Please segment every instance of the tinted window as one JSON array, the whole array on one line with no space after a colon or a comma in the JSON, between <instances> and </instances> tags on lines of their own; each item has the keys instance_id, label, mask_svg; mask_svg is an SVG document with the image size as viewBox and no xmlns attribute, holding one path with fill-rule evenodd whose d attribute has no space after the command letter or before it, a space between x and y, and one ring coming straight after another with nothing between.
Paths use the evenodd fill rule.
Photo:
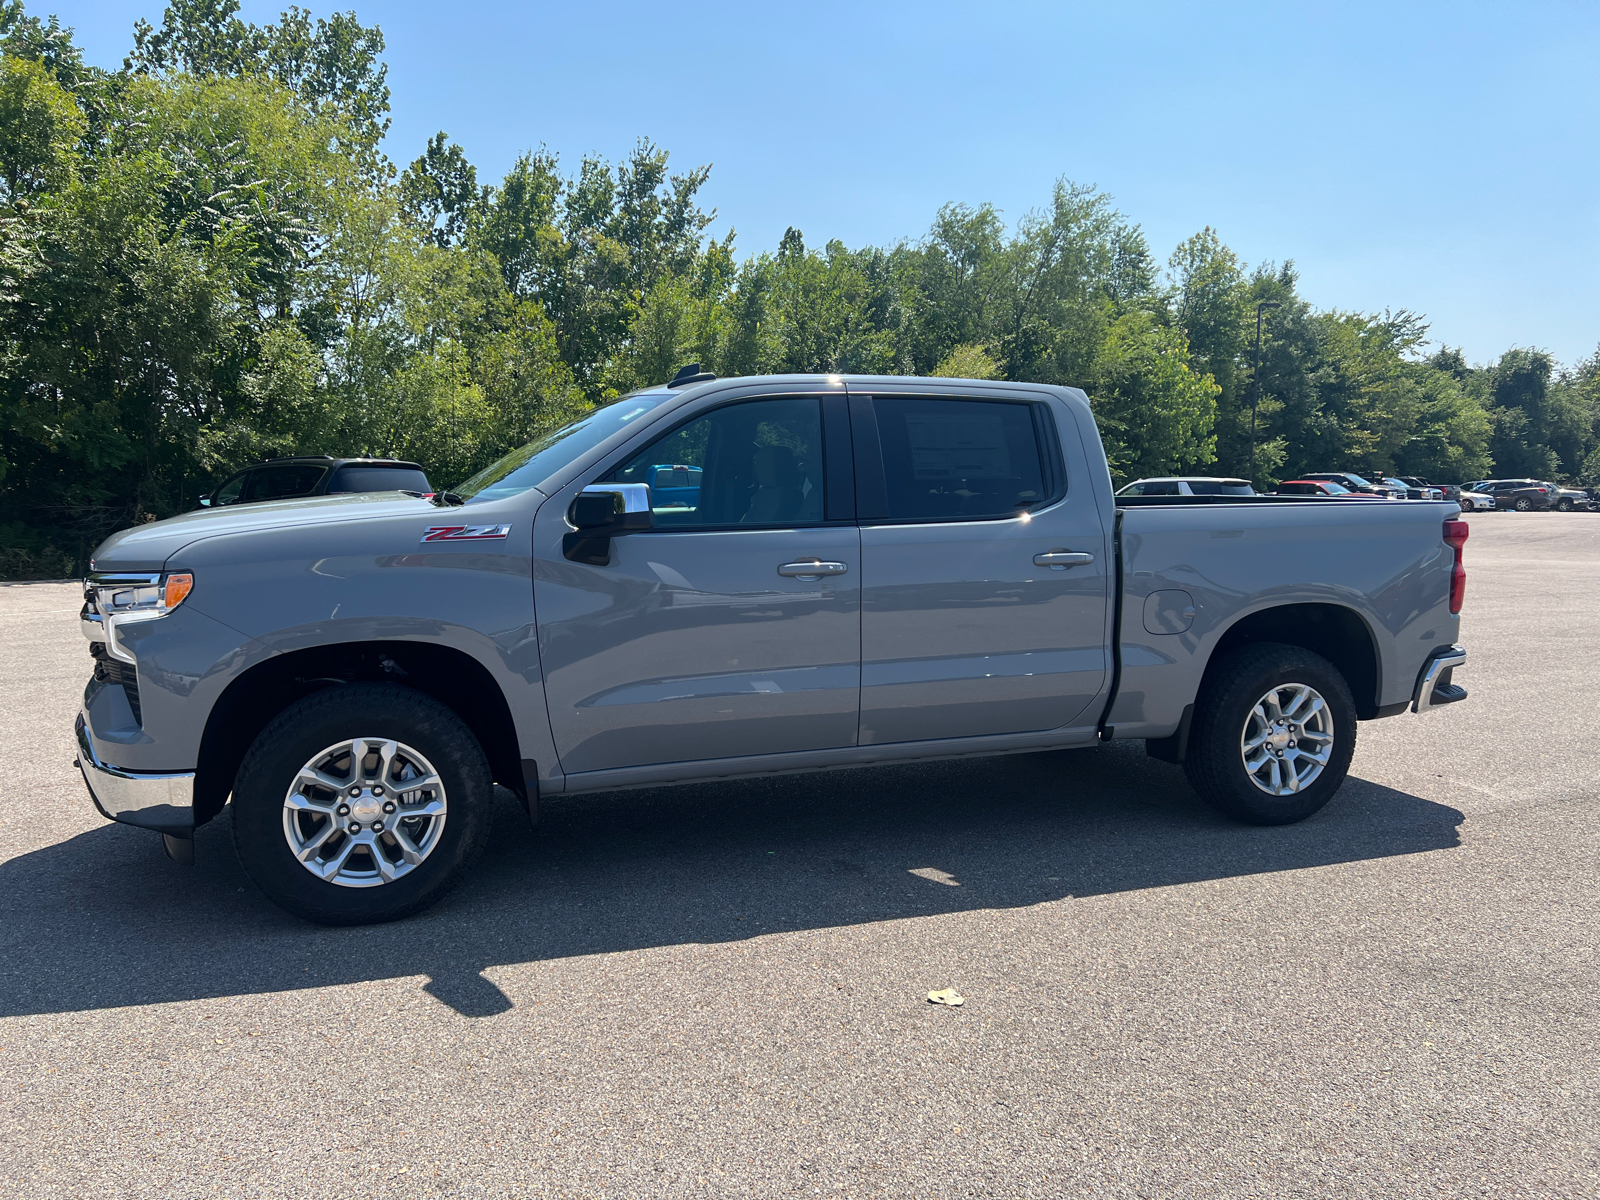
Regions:
<instances>
[{"instance_id":1,"label":"tinted window","mask_svg":"<svg viewBox=\"0 0 1600 1200\"><path fill-rule=\"evenodd\" d=\"M1247 483L1241 482L1208 480L1189 480L1189 487L1194 495L1250 496L1255 494L1252 487Z\"/></svg>"},{"instance_id":2,"label":"tinted window","mask_svg":"<svg viewBox=\"0 0 1600 1200\"><path fill-rule=\"evenodd\" d=\"M432 490L424 473L418 468L363 466L350 465L339 468L334 474L327 489L329 493L348 493L398 490L426 493Z\"/></svg>"},{"instance_id":3,"label":"tinted window","mask_svg":"<svg viewBox=\"0 0 1600 1200\"><path fill-rule=\"evenodd\" d=\"M535 487L555 473L670 398L671 392L628 397L607 405L512 452L457 486L452 491L466 499L492 500L518 494Z\"/></svg>"},{"instance_id":4,"label":"tinted window","mask_svg":"<svg viewBox=\"0 0 1600 1200\"><path fill-rule=\"evenodd\" d=\"M308 495L314 490L326 471L324 466L312 464L288 464L260 468L250 473L243 497L244 501L260 501Z\"/></svg>"},{"instance_id":5,"label":"tinted window","mask_svg":"<svg viewBox=\"0 0 1600 1200\"><path fill-rule=\"evenodd\" d=\"M739 526L789 527L821 523L825 511L821 404L816 398L763 400L730 405L702 415L652 444L609 477L609 481L650 484L656 527L682 529Z\"/></svg>"},{"instance_id":6,"label":"tinted window","mask_svg":"<svg viewBox=\"0 0 1600 1200\"><path fill-rule=\"evenodd\" d=\"M1007 517L1045 501L1048 496L1032 404L879 396L873 399L887 495L885 518L892 520L953 520Z\"/></svg>"},{"instance_id":7,"label":"tinted window","mask_svg":"<svg viewBox=\"0 0 1600 1200\"><path fill-rule=\"evenodd\" d=\"M1181 494L1181 490L1177 481L1158 481L1144 484L1142 494L1148 496L1177 496Z\"/></svg>"},{"instance_id":8,"label":"tinted window","mask_svg":"<svg viewBox=\"0 0 1600 1200\"><path fill-rule=\"evenodd\" d=\"M211 500L212 506L222 506L238 503L242 498L244 486L249 477L248 472L234 477L226 482L213 493Z\"/></svg>"}]
</instances>

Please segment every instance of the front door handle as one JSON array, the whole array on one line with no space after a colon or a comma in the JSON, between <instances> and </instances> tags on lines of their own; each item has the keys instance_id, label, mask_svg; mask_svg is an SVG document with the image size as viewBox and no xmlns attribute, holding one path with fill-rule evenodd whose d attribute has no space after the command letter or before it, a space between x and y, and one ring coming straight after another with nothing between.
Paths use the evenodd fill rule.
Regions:
<instances>
[{"instance_id":1,"label":"front door handle","mask_svg":"<svg viewBox=\"0 0 1600 1200\"><path fill-rule=\"evenodd\" d=\"M815 580L825 576L841 575L847 572L847 566L844 562L810 559L790 562L781 565L776 569L781 576L805 580Z\"/></svg>"},{"instance_id":2,"label":"front door handle","mask_svg":"<svg viewBox=\"0 0 1600 1200\"><path fill-rule=\"evenodd\" d=\"M1034 555L1032 560L1035 565L1050 567L1054 569L1064 569L1071 566L1091 564L1094 560L1094 554L1087 552L1075 552L1063 550L1053 550Z\"/></svg>"}]
</instances>

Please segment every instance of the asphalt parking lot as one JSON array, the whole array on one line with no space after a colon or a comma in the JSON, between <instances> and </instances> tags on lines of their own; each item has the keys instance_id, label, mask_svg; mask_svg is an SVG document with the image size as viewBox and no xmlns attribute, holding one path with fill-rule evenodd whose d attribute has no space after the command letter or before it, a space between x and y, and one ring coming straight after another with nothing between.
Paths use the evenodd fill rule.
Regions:
<instances>
[{"instance_id":1,"label":"asphalt parking lot","mask_svg":"<svg viewBox=\"0 0 1600 1200\"><path fill-rule=\"evenodd\" d=\"M1600 514L1486 514L1471 518L1464 705L1363 726L1352 777L1333 804L1302 826L1235 827L1202 807L1176 768L1145 758L1140 745L547 801L537 833L504 801L490 852L467 884L429 914L382 928L323 930L285 916L254 891L235 860L224 820L202 829L192 870L167 862L155 836L101 821L72 765L71 722L89 666L71 584L0 585L1 748L8 784L0 822L0 1195L24 1197L534 1196L1165 1197L1600 1197L1600 886ZM927 991L951 986L966 998L961 1009L928 1004Z\"/></svg>"}]
</instances>

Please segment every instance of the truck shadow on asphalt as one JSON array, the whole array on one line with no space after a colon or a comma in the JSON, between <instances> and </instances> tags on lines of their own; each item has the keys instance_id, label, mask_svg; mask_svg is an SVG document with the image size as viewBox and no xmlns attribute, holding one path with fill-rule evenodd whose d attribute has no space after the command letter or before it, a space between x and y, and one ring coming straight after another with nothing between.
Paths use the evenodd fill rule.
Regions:
<instances>
[{"instance_id":1,"label":"truck shadow on asphalt","mask_svg":"<svg viewBox=\"0 0 1600 1200\"><path fill-rule=\"evenodd\" d=\"M0 864L0 889L9 909L0 940L0 1015L70 1012L427 975L429 993L465 1016L490 1017L514 1005L482 972L496 966L683 944L731 942L776 933L993 909L1448 849L1459 845L1460 811L1353 777L1324 811L1301 825L1267 829L1238 826L1210 812L1188 788L1179 769L1147 759L1133 742L1088 750L889 767L546 800L537 832L506 793L498 802L492 846L462 887L435 908L405 922L358 929L322 929L283 914L254 890L233 853L226 817L200 831L194 869L169 863L153 834L111 825Z\"/></svg>"}]
</instances>

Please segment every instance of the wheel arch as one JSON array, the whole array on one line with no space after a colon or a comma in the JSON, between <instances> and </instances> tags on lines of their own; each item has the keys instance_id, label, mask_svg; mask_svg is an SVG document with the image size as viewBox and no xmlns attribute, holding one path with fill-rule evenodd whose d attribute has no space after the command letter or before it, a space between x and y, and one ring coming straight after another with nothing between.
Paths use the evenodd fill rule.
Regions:
<instances>
[{"instance_id":1,"label":"wheel arch","mask_svg":"<svg viewBox=\"0 0 1600 1200\"><path fill-rule=\"evenodd\" d=\"M1344 676L1355 699L1358 719L1369 720L1378 717L1382 678L1382 666L1377 642L1366 619L1354 608L1329 602L1307 602L1271 606L1245 614L1230 626L1217 641L1208 660L1201 687L1214 669L1230 652L1242 646L1259 642L1273 642L1297 646L1327 658Z\"/></svg>"},{"instance_id":2,"label":"wheel arch","mask_svg":"<svg viewBox=\"0 0 1600 1200\"><path fill-rule=\"evenodd\" d=\"M195 825L206 823L223 809L243 758L261 731L288 706L315 692L348 683L386 682L414 688L445 704L469 726L484 752L495 781L515 791L526 804L526 785L514 721L503 691L485 666L460 649L423 642L374 640L316 646L276 655L253 666L229 684L210 711L200 744L194 787Z\"/></svg>"}]
</instances>

